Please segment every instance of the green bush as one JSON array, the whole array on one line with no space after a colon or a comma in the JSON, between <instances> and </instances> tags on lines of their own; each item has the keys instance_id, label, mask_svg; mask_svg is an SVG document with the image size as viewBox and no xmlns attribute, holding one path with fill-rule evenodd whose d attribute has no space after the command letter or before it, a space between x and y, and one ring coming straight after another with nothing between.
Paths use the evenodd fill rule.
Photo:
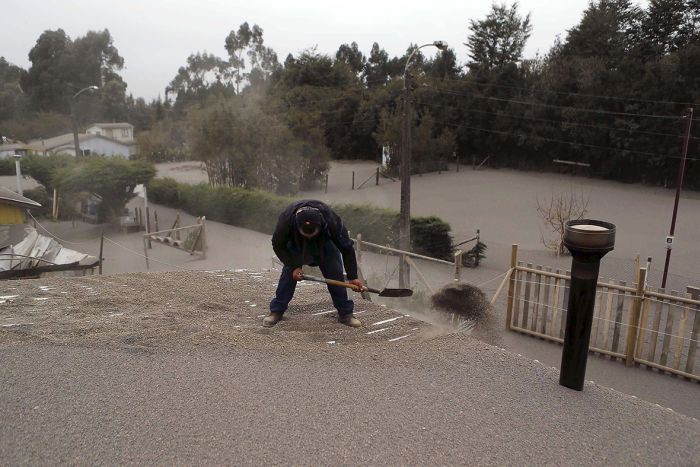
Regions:
<instances>
[{"instance_id":1,"label":"green bush","mask_svg":"<svg viewBox=\"0 0 700 467\"><path fill-rule=\"evenodd\" d=\"M177 208L198 216L204 215L211 220L250 229L269 234L273 233L279 214L295 199L271 194L266 192L227 187L213 187L206 184L192 185L179 183L171 178L153 180L149 185L149 199L155 203ZM368 205L341 204L332 206L335 212L339 214L353 237L361 232L364 240L375 243L393 246L398 246L399 213L393 210L378 208ZM449 224L434 216L411 219L412 247L413 252L448 260L454 258Z\"/></svg>"},{"instance_id":2,"label":"green bush","mask_svg":"<svg viewBox=\"0 0 700 467\"><path fill-rule=\"evenodd\" d=\"M36 217L42 217L47 218L51 216L52 212L52 198L48 194L43 186L39 186L29 190L23 190L23 195L28 198L41 204L41 208L32 208L31 213Z\"/></svg>"},{"instance_id":3,"label":"green bush","mask_svg":"<svg viewBox=\"0 0 700 467\"><path fill-rule=\"evenodd\" d=\"M6 158L4 159L0 159L0 175L15 175L15 165L14 161L10 158Z\"/></svg>"},{"instance_id":4,"label":"green bush","mask_svg":"<svg viewBox=\"0 0 700 467\"><path fill-rule=\"evenodd\" d=\"M43 186L39 186L30 190L24 190L24 196L41 204L41 208L32 208L31 212L34 217L47 219L52 217L53 199L52 195L48 194L46 190ZM76 206L80 201L81 195L73 193L64 193L59 196L59 219L69 220L73 218L77 215Z\"/></svg>"},{"instance_id":5,"label":"green bush","mask_svg":"<svg viewBox=\"0 0 700 467\"><path fill-rule=\"evenodd\" d=\"M450 235L450 225L439 218L434 216L429 217L415 218L411 218L411 230L412 250L417 253L423 254L450 261L454 259L453 252L452 239Z\"/></svg>"}]
</instances>

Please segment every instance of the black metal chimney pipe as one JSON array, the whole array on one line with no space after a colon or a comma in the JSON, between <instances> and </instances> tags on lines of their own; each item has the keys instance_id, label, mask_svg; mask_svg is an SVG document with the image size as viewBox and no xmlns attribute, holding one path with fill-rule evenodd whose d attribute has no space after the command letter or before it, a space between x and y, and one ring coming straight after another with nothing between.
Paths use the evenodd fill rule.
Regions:
<instances>
[{"instance_id":1,"label":"black metal chimney pipe","mask_svg":"<svg viewBox=\"0 0 700 467\"><path fill-rule=\"evenodd\" d=\"M614 248L616 227L612 223L595 220L584 219L566 222L564 244L572 255L571 279L560 375L560 385L580 391L583 389L594 309L597 283L601 258Z\"/></svg>"}]
</instances>

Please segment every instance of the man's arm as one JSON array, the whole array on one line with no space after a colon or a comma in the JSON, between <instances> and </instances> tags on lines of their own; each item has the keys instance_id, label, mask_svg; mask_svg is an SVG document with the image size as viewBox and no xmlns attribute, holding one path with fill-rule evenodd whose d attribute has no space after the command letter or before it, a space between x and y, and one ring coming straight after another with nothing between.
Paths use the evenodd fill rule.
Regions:
<instances>
[{"instance_id":1,"label":"man's arm","mask_svg":"<svg viewBox=\"0 0 700 467\"><path fill-rule=\"evenodd\" d=\"M353 242L350 238L347 230L339 216L331 211L332 221L331 231L332 235L332 240L341 253L348 280L352 281L358 279L357 264L356 256Z\"/></svg>"},{"instance_id":2,"label":"man's arm","mask_svg":"<svg viewBox=\"0 0 700 467\"><path fill-rule=\"evenodd\" d=\"M290 226L283 213L278 220L278 222L272 237L272 244L275 254L284 265L294 269L301 267L301 259L293 257L289 252L287 248L287 244L290 238Z\"/></svg>"}]
</instances>

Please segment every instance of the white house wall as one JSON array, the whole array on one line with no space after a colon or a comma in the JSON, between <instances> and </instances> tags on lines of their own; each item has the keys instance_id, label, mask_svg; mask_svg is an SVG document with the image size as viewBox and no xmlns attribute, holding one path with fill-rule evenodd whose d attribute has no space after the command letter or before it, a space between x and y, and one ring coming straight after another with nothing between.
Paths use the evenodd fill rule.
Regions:
<instances>
[{"instance_id":1,"label":"white house wall","mask_svg":"<svg viewBox=\"0 0 700 467\"><path fill-rule=\"evenodd\" d=\"M100 154L110 156L121 156L129 159L130 154L128 146L114 142L98 138L94 138L80 143L81 150L90 150L91 154Z\"/></svg>"},{"instance_id":2,"label":"white house wall","mask_svg":"<svg viewBox=\"0 0 700 467\"><path fill-rule=\"evenodd\" d=\"M130 154L128 146L115 142L99 138L95 138L80 142L80 147L82 151L89 150L91 154L105 155L110 157L119 156L126 158L129 158ZM73 144L52 150L53 154L66 154L75 155Z\"/></svg>"},{"instance_id":3,"label":"white house wall","mask_svg":"<svg viewBox=\"0 0 700 467\"><path fill-rule=\"evenodd\" d=\"M133 141L133 137L132 128L128 127L120 128L103 128L99 126L92 126L87 129L87 134L94 134L104 136L121 141L126 141L130 142ZM123 129L128 131L126 136L122 134Z\"/></svg>"}]
</instances>

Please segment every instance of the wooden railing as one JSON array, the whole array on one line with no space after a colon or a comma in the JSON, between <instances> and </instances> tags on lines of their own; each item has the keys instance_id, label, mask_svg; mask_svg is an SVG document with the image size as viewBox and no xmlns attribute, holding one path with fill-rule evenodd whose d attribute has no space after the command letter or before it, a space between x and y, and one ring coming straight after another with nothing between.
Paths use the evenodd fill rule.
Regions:
<instances>
[{"instance_id":1,"label":"wooden railing","mask_svg":"<svg viewBox=\"0 0 700 467\"><path fill-rule=\"evenodd\" d=\"M700 381L700 363L697 358L698 341L700 332L700 301L674 291L669 294L662 290L652 290L646 287L646 268L638 267L634 283L629 285L623 281L598 282L589 351L625 360L628 366L637 363ZM563 343L570 286L570 272L517 261L517 246L514 245L511 260L512 272L510 278L506 322L506 329L555 342Z\"/></svg>"}]
</instances>

